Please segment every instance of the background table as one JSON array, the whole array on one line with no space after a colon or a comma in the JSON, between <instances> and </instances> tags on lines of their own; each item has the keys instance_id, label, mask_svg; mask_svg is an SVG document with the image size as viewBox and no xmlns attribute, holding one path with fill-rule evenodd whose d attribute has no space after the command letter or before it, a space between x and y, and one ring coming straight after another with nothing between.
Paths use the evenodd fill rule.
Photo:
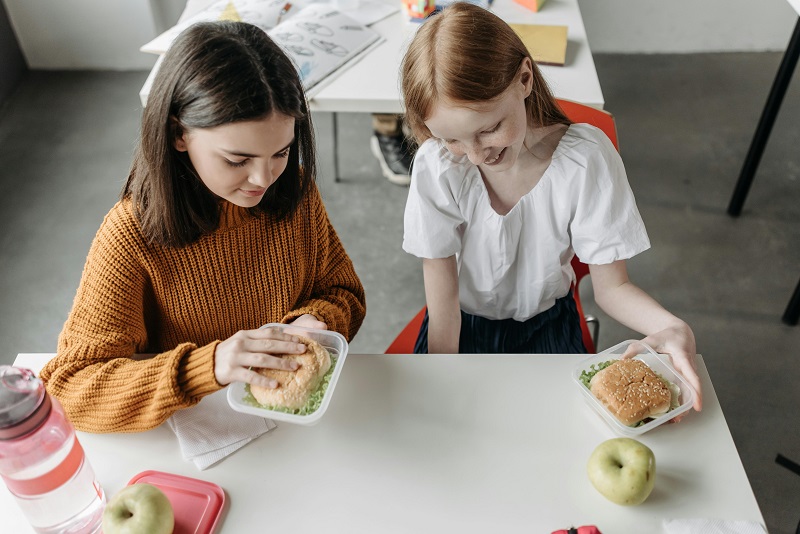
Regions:
<instances>
[{"instance_id":1,"label":"background table","mask_svg":"<svg viewBox=\"0 0 800 534\"><path fill-rule=\"evenodd\" d=\"M338 112L403 113L400 92L399 69L404 52L419 24L411 22L402 10L371 26L386 39L313 96L310 102L312 110ZM511 0L494 0L491 11L510 23L561 25L568 25L568 41L566 62L565 66L540 66L543 74L557 98L572 100L603 109L604 101L591 51L577 0L548 0L540 12L534 12ZM386 0L390 2L400 4L400 0Z\"/></svg>"},{"instance_id":2,"label":"background table","mask_svg":"<svg viewBox=\"0 0 800 534\"><path fill-rule=\"evenodd\" d=\"M176 438L166 425L140 434L94 435L79 432L79 437L104 489L113 495L136 474L149 468L212 481L224 487L230 502L220 532L272 531L289 533L490 532L543 533L573 525L596 524L606 533L659 532L662 518L709 517L763 521L702 359L697 361L704 390L704 410L675 425L663 425L639 438L654 451L657 461L656 486L648 501L638 507L620 507L606 500L592 488L585 471L586 460L597 444L615 435L585 401L570 376L582 355L349 355L328 411L316 426L306 427L283 423L208 470L200 471L180 457ZM24 532L24 521L6 489L1 489L0 503L7 532ZM38 369L50 355L20 355L14 364Z\"/></svg>"}]
</instances>

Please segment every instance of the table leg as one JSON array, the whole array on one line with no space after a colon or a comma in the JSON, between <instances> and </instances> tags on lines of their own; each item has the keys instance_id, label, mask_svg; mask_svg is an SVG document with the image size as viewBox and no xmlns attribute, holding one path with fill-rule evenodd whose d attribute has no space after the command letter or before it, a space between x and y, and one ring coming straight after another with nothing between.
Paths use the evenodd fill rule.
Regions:
<instances>
[{"instance_id":1,"label":"table leg","mask_svg":"<svg viewBox=\"0 0 800 534\"><path fill-rule=\"evenodd\" d=\"M333 153L334 175L334 181L339 183L340 179L339 167L338 152L338 133L337 116L337 112L332 112L332 135Z\"/></svg>"},{"instance_id":2,"label":"table leg","mask_svg":"<svg viewBox=\"0 0 800 534\"><path fill-rule=\"evenodd\" d=\"M783 322L791 326L797 325L800 318L800 281L798 283L782 318Z\"/></svg>"},{"instance_id":3,"label":"table leg","mask_svg":"<svg viewBox=\"0 0 800 534\"><path fill-rule=\"evenodd\" d=\"M744 203L778 112L800 55L800 18L797 23L781 63L756 130L727 211L730 216L736 217L740 215Z\"/></svg>"}]
</instances>

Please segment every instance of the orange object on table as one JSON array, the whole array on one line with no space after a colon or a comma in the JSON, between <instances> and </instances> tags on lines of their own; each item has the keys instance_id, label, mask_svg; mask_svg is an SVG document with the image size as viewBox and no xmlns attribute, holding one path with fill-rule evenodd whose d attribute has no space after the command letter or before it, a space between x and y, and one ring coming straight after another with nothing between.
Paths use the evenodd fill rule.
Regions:
<instances>
[{"instance_id":1,"label":"orange object on table","mask_svg":"<svg viewBox=\"0 0 800 534\"><path fill-rule=\"evenodd\" d=\"M435 11L436 7L435 0L403 0L403 5L408 16L413 20L422 20Z\"/></svg>"},{"instance_id":2,"label":"orange object on table","mask_svg":"<svg viewBox=\"0 0 800 534\"><path fill-rule=\"evenodd\" d=\"M538 12L542 7L546 0L516 0L514 1L522 5L535 12Z\"/></svg>"}]
</instances>

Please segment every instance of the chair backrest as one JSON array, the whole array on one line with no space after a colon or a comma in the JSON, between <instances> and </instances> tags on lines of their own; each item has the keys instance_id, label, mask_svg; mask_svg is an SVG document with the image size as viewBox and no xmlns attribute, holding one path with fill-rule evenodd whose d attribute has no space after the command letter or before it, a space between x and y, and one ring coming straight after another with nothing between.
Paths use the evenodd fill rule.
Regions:
<instances>
[{"instance_id":1,"label":"chair backrest","mask_svg":"<svg viewBox=\"0 0 800 534\"><path fill-rule=\"evenodd\" d=\"M574 123L588 123L600 129L609 137L615 148L619 149L616 127L613 115L603 110L568 100L558 99L558 103L565 115ZM408 354L412 353L426 309L424 306L395 338L385 352L387 354ZM588 266L574 256L571 263L576 275L576 280L573 293L581 323L582 336L585 347L591 354L596 352L595 343L587 324L585 315L583 311L579 293L579 285L582 278L589 274Z\"/></svg>"},{"instance_id":2,"label":"chair backrest","mask_svg":"<svg viewBox=\"0 0 800 534\"><path fill-rule=\"evenodd\" d=\"M614 118L612 114L606 111L572 101L558 98L557 102L567 117L574 123L585 123L593 125L603 131L610 139L617 150L619 150L619 146L616 127Z\"/></svg>"},{"instance_id":3,"label":"chair backrest","mask_svg":"<svg viewBox=\"0 0 800 534\"><path fill-rule=\"evenodd\" d=\"M619 151L619 145L615 121L613 115L606 111L568 100L558 99L558 103L565 115L574 123L585 123L590 124L602 130L611 141L615 148ZM576 275L576 280L573 289L573 293L578 313L581 320L581 326L583 341L586 348L591 354L596 352L596 340L591 335L582 306L579 289L579 285L582 278L589 274L589 267L574 256L572 259L571 264Z\"/></svg>"}]
</instances>

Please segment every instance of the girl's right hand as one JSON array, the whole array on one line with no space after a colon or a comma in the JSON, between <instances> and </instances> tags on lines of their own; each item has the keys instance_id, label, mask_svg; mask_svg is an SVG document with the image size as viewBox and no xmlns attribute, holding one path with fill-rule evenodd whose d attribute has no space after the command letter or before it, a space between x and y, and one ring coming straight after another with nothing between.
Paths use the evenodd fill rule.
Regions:
<instances>
[{"instance_id":1,"label":"girl's right hand","mask_svg":"<svg viewBox=\"0 0 800 534\"><path fill-rule=\"evenodd\" d=\"M274 328L263 328L265 329L242 330L217 345L214 356L214 371L217 382L224 386L234 382L243 382L267 388L277 387L277 382L258 373L251 368L268 368L282 370L293 371L298 368L297 362L290 362L274 355L287 354L303 354L306 350L306 346L299 342L298 337L284 333Z\"/></svg>"}]
</instances>

